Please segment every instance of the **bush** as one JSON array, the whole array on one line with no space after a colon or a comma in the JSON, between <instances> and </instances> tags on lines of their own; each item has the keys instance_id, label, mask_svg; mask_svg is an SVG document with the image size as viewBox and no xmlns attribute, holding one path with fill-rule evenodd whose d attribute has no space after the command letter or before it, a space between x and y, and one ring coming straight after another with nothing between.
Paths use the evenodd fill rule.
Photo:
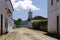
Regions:
<instances>
[{"instance_id":1,"label":"bush","mask_svg":"<svg viewBox=\"0 0 60 40\"><path fill-rule=\"evenodd\" d=\"M42 21L34 22L33 23L33 29L42 30L47 31L47 21L45 20L40 20Z\"/></svg>"},{"instance_id":2,"label":"bush","mask_svg":"<svg viewBox=\"0 0 60 40\"><path fill-rule=\"evenodd\" d=\"M37 29L38 30L39 29L39 25L38 24L39 22L33 22L33 29Z\"/></svg>"}]
</instances>

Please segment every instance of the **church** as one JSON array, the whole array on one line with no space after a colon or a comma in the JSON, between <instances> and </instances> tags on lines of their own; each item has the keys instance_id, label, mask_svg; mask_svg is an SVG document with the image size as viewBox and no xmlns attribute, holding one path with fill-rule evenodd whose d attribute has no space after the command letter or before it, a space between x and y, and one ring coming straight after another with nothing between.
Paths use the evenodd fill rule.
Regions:
<instances>
[{"instance_id":1,"label":"church","mask_svg":"<svg viewBox=\"0 0 60 40\"><path fill-rule=\"evenodd\" d=\"M22 26L25 27L23 26L27 27L32 28L32 21L31 23L32 17L32 13L31 9L29 9L28 14L28 19L23 21L22 21L20 26Z\"/></svg>"}]
</instances>

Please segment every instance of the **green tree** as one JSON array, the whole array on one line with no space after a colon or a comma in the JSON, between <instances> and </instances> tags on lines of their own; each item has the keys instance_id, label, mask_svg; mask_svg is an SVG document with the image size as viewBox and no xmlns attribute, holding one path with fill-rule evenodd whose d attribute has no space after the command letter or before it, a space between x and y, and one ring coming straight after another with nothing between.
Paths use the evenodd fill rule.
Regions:
<instances>
[{"instance_id":1,"label":"green tree","mask_svg":"<svg viewBox=\"0 0 60 40\"><path fill-rule=\"evenodd\" d=\"M17 25L20 25L22 20L19 18L17 21Z\"/></svg>"},{"instance_id":2,"label":"green tree","mask_svg":"<svg viewBox=\"0 0 60 40\"><path fill-rule=\"evenodd\" d=\"M14 20L14 24L17 26L21 24L22 20L23 19L18 18L17 20Z\"/></svg>"}]
</instances>

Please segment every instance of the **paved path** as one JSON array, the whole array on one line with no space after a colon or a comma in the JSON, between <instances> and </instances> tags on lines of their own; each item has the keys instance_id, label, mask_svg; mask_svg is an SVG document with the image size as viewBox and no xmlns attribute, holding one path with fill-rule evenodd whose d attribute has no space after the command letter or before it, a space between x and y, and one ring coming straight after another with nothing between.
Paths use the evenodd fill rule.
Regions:
<instances>
[{"instance_id":1,"label":"paved path","mask_svg":"<svg viewBox=\"0 0 60 40\"><path fill-rule=\"evenodd\" d=\"M45 32L38 31L26 28L18 28L20 29L15 29L11 32L6 35L0 36L0 40L57 40L57 39L50 37L46 35L45 34L44 36Z\"/></svg>"}]
</instances>

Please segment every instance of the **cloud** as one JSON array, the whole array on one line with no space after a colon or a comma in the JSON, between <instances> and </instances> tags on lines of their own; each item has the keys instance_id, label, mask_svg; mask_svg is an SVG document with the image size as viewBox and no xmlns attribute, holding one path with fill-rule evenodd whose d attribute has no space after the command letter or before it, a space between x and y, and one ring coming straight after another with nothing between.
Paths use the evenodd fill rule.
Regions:
<instances>
[{"instance_id":1,"label":"cloud","mask_svg":"<svg viewBox=\"0 0 60 40\"><path fill-rule=\"evenodd\" d=\"M25 9L26 10L31 8L33 10L40 10L40 8L39 8L34 5L33 5L31 0L22 0L24 1L18 0L19 1L15 0L11 0L14 8L16 10Z\"/></svg>"}]
</instances>

